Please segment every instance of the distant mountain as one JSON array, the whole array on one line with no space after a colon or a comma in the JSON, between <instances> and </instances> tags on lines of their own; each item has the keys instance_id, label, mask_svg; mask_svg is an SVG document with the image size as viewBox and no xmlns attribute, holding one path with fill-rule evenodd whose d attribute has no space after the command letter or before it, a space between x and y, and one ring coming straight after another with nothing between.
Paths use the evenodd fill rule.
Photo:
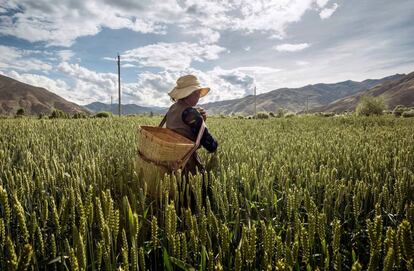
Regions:
<instances>
[{"instance_id":1,"label":"distant mountain","mask_svg":"<svg viewBox=\"0 0 414 271\"><path fill-rule=\"evenodd\" d=\"M357 93L335 101L327 105L322 107L316 108L311 111L320 112L336 112L353 111L355 110L360 99L363 95L378 96L382 95L384 98L388 106L391 111L396 105L414 106L414 72L413 72L396 80L390 81L385 82L372 88Z\"/></svg>"},{"instance_id":2,"label":"distant mountain","mask_svg":"<svg viewBox=\"0 0 414 271\"><path fill-rule=\"evenodd\" d=\"M155 114L164 114L166 113L168 109L167 108L157 107L145 107L139 106L135 104L123 104L122 107L122 113L123 115L132 114L137 114L148 113L152 112ZM107 104L99 102L95 102L90 104L84 105L85 108L93 112L100 112L102 111L111 112L114 114L118 114L118 104L112 104L112 108L111 104Z\"/></svg>"},{"instance_id":3,"label":"distant mountain","mask_svg":"<svg viewBox=\"0 0 414 271\"><path fill-rule=\"evenodd\" d=\"M43 88L37 87L27 84L18 81L0 74L0 114L12 115L16 113L19 108L23 108L26 114L50 113L54 109L58 109L71 114L78 112L89 112L77 104L68 101L61 97Z\"/></svg>"},{"instance_id":4,"label":"distant mountain","mask_svg":"<svg viewBox=\"0 0 414 271\"><path fill-rule=\"evenodd\" d=\"M257 112L261 111L274 112L282 108L294 112L305 111L308 104L308 110L327 105L332 102L339 99L373 87L384 82L402 78L404 74L396 74L391 76L380 79L369 79L359 82L349 80L342 82L330 84L322 84L309 85L299 88L282 88L258 95L257 96ZM202 106L207 110L209 114L229 114L233 113L254 114L254 96L250 95L239 99L229 100L203 104Z\"/></svg>"}]
</instances>

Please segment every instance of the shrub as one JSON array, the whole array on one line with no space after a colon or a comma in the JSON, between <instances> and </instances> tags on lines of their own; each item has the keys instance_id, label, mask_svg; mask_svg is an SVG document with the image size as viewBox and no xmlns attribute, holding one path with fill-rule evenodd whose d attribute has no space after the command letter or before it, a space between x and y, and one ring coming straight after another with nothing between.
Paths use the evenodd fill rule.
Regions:
<instances>
[{"instance_id":1,"label":"shrub","mask_svg":"<svg viewBox=\"0 0 414 271\"><path fill-rule=\"evenodd\" d=\"M71 117L74 119L83 119L88 118L88 115L85 113L81 112L77 112Z\"/></svg>"},{"instance_id":2,"label":"shrub","mask_svg":"<svg viewBox=\"0 0 414 271\"><path fill-rule=\"evenodd\" d=\"M65 112L61 110L55 109L54 109L49 117L51 119L61 118L65 119L69 118L69 115Z\"/></svg>"},{"instance_id":3,"label":"shrub","mask_svg":"<svg viewBox=\"0 0 414 271\"><path fill-rule=\"evenodd\" d=\"M281 108L279 109L278 109L276 113L276 117L280 118L285 117L283 116L287 113L285 109Z\"/></svg>"},{"instance_id":4,"label":"shrub","mask_svg":"<svg viewBox=\"0 0 414 271\"><path fill-rule=\"evenodd\" d=\"M321 116L326 117L331 117L335 116L335 112L323 112L322 111Z\"/></svg>"},{"instance_id":5,"label":"shrub","mask_svg":"<svg viewBox=\"0 0 414 271\"><path fill-rule=\"evenodd\" d=\"M256 118L259 119L267 119L269 118L269 114L266 112L259 112L258 114L257 112Z\"/></svg>"},{"instance_id":6,"label":"shrub","mask_svg":"<svg viewBox=\"0 0 414 271\"><path fill-rule=\"evenodd\" d=\"M289 112L285 114L284 117L287 118L291 118L295 116L296 114L292 112Z\"/></svg>"},{"instance_id":7,"label":"shrub","mask_svg":"<svg viewBox=\"0 0 414 271\"><path fill-rule=\"evenodd\" d=\"M409 108L406 107L402 105L397 105L392 112L394 116L398 117L401 116L402 116L402 115L405 111L409 111Z\"/></svg>"},{"instance_id":8,"label":"shrub","mask_svg":"<svg viewBox=\"0 0 414 271\"><path fill-rule=\"evenodd\" d=\"M356 111L357 115L363 115L367 116L374 115L382 115L383 111L387 109L384 98L380 96L379 97L375 97L366 95L364 95L361 99L357 106Z\"/></svg>"},{"instance_id":9,"label":"shrub","mask_svg":"<svg viewBox=\"0 0 414 271\"><path fill-rule=\"evenodd\" d=\"M25 110L23 108L19 108L16 113L16 116L21 116L25 115Z\"/></svg>"},{"instance_id":10,"label":"shrub","mask_svg":"<svg viewBox=\"0 0 414 271\"><path fill-rule=\"evenodd\" d=\"M412 117L414 117L414 110L410 110L408 111L404 111L401 116L405 118Z\"/></svg>"},{"instance_id":11,"label":"shrub","mask_svg":"<svg viewBox=\"0 0 414 271\"><path fill-rule=\"evenodd\" d=\"M110 112L97 112L99 113L95 114L95 118L107 118L112 117L112 113Z\"/></svg>"},{"instance_id":12,"label":"shrub","mask_svg":"<svg viewBox=\"0 0 414 271\"><path fill-rule=\"evenodd\" d=\"M275 114L273 112L269 112L269 117L275 117Z\"/></svg>"}]
</instances>

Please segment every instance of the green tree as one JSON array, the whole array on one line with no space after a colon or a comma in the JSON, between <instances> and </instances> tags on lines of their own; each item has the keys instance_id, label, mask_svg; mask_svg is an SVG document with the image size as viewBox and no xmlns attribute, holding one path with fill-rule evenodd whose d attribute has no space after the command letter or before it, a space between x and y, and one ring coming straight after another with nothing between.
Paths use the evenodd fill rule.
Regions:
<instances>
[{"instance_id":1,"label":"green tree","mask_svg":"<svg viewBox=\"0 0 414 271\"><path fill-rule=\"evenodd\" d=\"M16 116L23 116L25 114L25 110L23 108L19 108L16 113Z\"/></svg>"},{"instance_id":2,"label":"green tree","mask_svg":"<svg viewBox=\"0 0 414 271\"><path fill-rule=\"evenodd\" d=\"M266 112L261 112L257 113L257 118L260 119L267 119L269 118L269 114Z\"/></svg>"},{"instance_id":3,"label":"green tree","mask_svg":"<svg viewBox=\"0 0 414 271\"><path fill-rule=\"evenodd\" d=\"M414 110L410 110L408 111L404 111L401 116L405 118L412 117L414 117Z\"/></svg>"},{"instance_id":4,"label":"green tree","mask_svg":"<svg viewBox=\"0 0 414 271\"><path fill-rule=\"evenodd\" d=\"M112 117L112 113L110 112L98 112L95 116L95 118L107 118Z\"/></svg>"},{"instance_id":5,"label":"green tree","mask_svg":"<svg viewBox=\"0 0 414 271\"><path fill-rule=\"evenodd\" d=\"M376 97L367 95L364 95L360 100L360 101L357 106L356 110L356 114L359 115L363 115L367 116L374 115L382 115L383 111L387 109L387 106L383 97L381 96Z\"/></svg>"},{"instance_id":6,"label":"green tree","mask_svg":"<svg viewBox=\"0 0 414 271\"><path fill-rule=\"evenodd\" d=\"M65 119L68 118L68 114L65 112L61 110L55 109L54 109L49 117L50 119L63 118Z\"/></svg>"},{"instance_id":7,"label":"green tree","mask_svg":"<svg viewBox=\"0 0 414 271\"><path fill-rule=\"evenodd\" d=\"M392 110L393 115L397 117L402 116L402 115L405 111L409 111L410 109L408 107L401 105L397 105L393 110L393 112Z\"/></svg>"}]
</instances>

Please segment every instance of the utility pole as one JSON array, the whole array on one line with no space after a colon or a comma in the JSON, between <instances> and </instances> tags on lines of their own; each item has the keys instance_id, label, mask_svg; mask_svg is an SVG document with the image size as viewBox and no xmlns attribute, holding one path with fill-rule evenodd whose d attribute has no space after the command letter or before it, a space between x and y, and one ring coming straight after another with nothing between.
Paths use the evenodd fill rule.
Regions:
<instances>
[{"instance_id":1,"label":"utility pole","mask_svg":"<svg viewBox=\"0 0 414 271\"><path fill-rule=\"evenodd\" d=\"M119 97L118 112L120 118L121 116L121 88L120 71L120 57L119 52L117 57L118 71L118 93Z\"/></svg>"},{"instance_id":2,"label":"utility pole","mask_svg":"<svg viewBox=\"0 0 414 271\"><path fill-rule=\"evenodd\" d=\"M111 94L110 99L110 112L114 111L113 110L112 108L113 102L113 97Z\"/></svg>"}]
</instances>

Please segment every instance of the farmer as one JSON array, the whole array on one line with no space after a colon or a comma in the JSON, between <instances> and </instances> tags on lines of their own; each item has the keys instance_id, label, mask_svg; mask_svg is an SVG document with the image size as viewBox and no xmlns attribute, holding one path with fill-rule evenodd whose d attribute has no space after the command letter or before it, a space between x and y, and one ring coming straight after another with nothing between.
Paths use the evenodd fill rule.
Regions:
<instances>
[{"instance_id":1,"label":"farmer","mask_svg":"<svg viewBox=\"0 0 414 271\"><path fill-rule=\"evenodd\" d=\"M200 98L208 94L211 88L205 87L201 87L196 76L192 75L185 75L177 79L177 84L172 91L168 93L174 103L169 109L166 115L166 127L173 130L178 133L195 142L203 121L206 121L207 115L204 109L199 107L195 108ZM197 170L201 173L205 173L205 168L196 152L194 152L183 170L184 175L189 175L187 173L196 174ZM212 136L206 127L201 138L200 145L204 147L208 152L212 153L216 152L218 145L217 141Z\"/></svg>"}]
</instances>

